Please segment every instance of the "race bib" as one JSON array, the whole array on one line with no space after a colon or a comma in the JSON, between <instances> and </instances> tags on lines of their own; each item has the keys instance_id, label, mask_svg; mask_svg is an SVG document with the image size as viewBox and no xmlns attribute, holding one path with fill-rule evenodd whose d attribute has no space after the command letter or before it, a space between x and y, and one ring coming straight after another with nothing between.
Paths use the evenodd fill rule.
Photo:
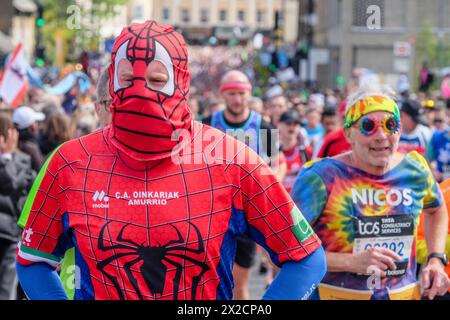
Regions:
<instances>
[{"instance_id":1,"label":"race bib","mask_svg":"<svg viewBox=\"0 0 450 320\"><path fill-rule=\"evenodd\" d=\"M361 253L373 247L386 248L392 250L402 258L401 262L394 261L398 269L394 270L387 270L387 277L394 277L402 276L406 273L414 239L414 220L412 216L408 215L394 215L392 216L370 217L358 217L355 223L355 239L353 249L353 254Z\"/></svg>"}]
</instances>

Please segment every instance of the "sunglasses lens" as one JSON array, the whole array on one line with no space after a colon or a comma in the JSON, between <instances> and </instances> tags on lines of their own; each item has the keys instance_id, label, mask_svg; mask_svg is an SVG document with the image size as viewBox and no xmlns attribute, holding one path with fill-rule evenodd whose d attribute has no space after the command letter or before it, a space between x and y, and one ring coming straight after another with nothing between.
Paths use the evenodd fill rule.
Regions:
<instances>
[{"instance_id":1,"label":"sunglasses lens","mask_svg":"<svg viewBox=\"0 0 450 320\"><path fill-rule=\"evenodd\" d=\"M385 123L386 129L390 131L391 132L395 131L398 125L397 121L395 117L391 117L387 119Z\"/></svg>"},{"instance_id":2,"label":"sunglasses lens","mask_svg":"<svg viewBox=\"0 0 450 320\"><path fill-rule=\"evenodd\" d=\"M368 118L364 118L361 123L361 127L362 131L363 131L367 134L368 134L373 131L375 127L375 123L372 119Z\"/></svg>"}]
</instances>

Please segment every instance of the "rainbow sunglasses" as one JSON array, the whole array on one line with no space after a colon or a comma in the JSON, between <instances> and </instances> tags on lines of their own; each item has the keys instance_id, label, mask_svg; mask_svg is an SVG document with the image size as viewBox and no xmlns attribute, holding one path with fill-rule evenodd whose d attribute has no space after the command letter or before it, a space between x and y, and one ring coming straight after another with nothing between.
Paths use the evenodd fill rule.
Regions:
<instances>
[{"instance_id":1,"label":"rainbow sunglasses","mask_svg":"<svg viewBox=\"0 0 450 320\"><path fill-rule=\"evenodd\" d=\"M392 114L384 117L379 121L376 117L371 115L367 115L362 117L359 122L358 127L361 133L367 136L373 135L378 129L381 126L387 135L392 135L396 133L400 130L400 119Z\"/></svg>"}]
</instances>

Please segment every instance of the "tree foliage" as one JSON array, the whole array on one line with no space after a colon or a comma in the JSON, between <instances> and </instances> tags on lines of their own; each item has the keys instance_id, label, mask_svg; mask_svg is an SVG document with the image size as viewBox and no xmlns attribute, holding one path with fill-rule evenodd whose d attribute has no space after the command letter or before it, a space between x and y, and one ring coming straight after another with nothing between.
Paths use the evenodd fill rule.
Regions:
<instances>
[{"instance_id":1,"label":"tree foliage","mask_svg":"<svg viewBox=\"0 0 450 320\"><path fill-rule=\"evenodd\" d=\"M56 61L56 36L62 37L63 49L63 54L66 61L75 61L79 53L84 50L92 50L97 51L99 45L101 24L102 19L116 15L118 10L117 6L125 4L127 0L88 0L82 1L78 0L43 0L44 10L44 17L45 23L42 29L46 51L47 59L54 62Z\"/></svg>"},{"instance_id":2,"label":"tree foliage","mask_svg":"<svg viewBox=\"0 0 450 320\"><path fill-rule=\"evenodd\" d=\"M426 20L422 24L416 38L415 49L414 80L414 84L417 88L421 66L425 61L429 69L437 71L441 68L450 66L450 50L448 38L444 38L440 40L438 34L434 28L435 25L432 21ZM438 84L436 80L432 88L433 90ZM439 74L435 74L435 80L439 78Z\"/></svg>"}]
</instances>

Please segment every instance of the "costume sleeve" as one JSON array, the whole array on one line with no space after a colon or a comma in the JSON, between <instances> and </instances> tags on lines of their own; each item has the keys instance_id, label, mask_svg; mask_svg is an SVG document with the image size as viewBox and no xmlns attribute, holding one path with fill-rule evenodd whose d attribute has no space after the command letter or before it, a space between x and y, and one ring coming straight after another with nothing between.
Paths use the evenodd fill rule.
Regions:
<instances>
[{"instance_id":1,"label":"costume sleeve","mask_svg":"<svg viewBox=\"0 0 450 320\"><path fill-rule=\"evenodd\" d=\"M292 198L297 206L302 212L309 223L313 225L318 217L322 212L325 206L327 199L327 190L322 178L309 167L314 162L308 162L297 177L291 193Z\"/></svg>"},{"instance_id":2,"label":"costume sleeve","mask_svg":"<svg viewBox=\"0 0 450 320\"><path fill-rule=\"evenodd\" d=\"M321 247L309 256L298 262L288 262L283 265L279 273L263 296L263 300L306 300L316 296L319 284L326 273L326 258L324 249Z\"/></svg>"},{"instance_id":3,"label":"costume sleeve","mask_svg":"<svg viewBox=\"0 0 450 320\"><path fill-rule=\"evenodd\" d=\"M70 239L65 231L68 229L63 226L64 221L67 217L65 214L65 188L61 181L61 176L66 170L70 170L70 164L66 163L60 151L56 150L42 168L30 192L19 220L19 225L24 227L22 238L18 246L17 261L23 265L29 265L33 263L40 262L46 263L54 268L58 266L60 261L66 250L70 245ZM68 225L67 220L65 225Z\"/></svg>"},{"instance_id":4,"label":"costume sleeve","mask_svg":"<svg viewBox=\"0 0 450 320\"><path fill-rule=\"evenodd\" d=\"M68 300L61 283L61 281L56 271L46 264L42 263L38 263L28 266L24 266L17 262L16 267L17 273L22 287L27 296L31 300Z\"/></svg>"},{"instance_id":5,"label":"costume sleeve","mask_svg":"<svg viewBox=\"0 0 450 320\"><path fill-rule=\"evenodd\" d=\"M294 204L284 187L278 182L270 168L250 149L246 147L249 157L245 162L237 163L240 189L240 200L236 209L243 210L247 224L247 234L267 250L276 266L288 261L299 261L313 252L322 244L300 211Z\"/></svg>"}]
</instances>

